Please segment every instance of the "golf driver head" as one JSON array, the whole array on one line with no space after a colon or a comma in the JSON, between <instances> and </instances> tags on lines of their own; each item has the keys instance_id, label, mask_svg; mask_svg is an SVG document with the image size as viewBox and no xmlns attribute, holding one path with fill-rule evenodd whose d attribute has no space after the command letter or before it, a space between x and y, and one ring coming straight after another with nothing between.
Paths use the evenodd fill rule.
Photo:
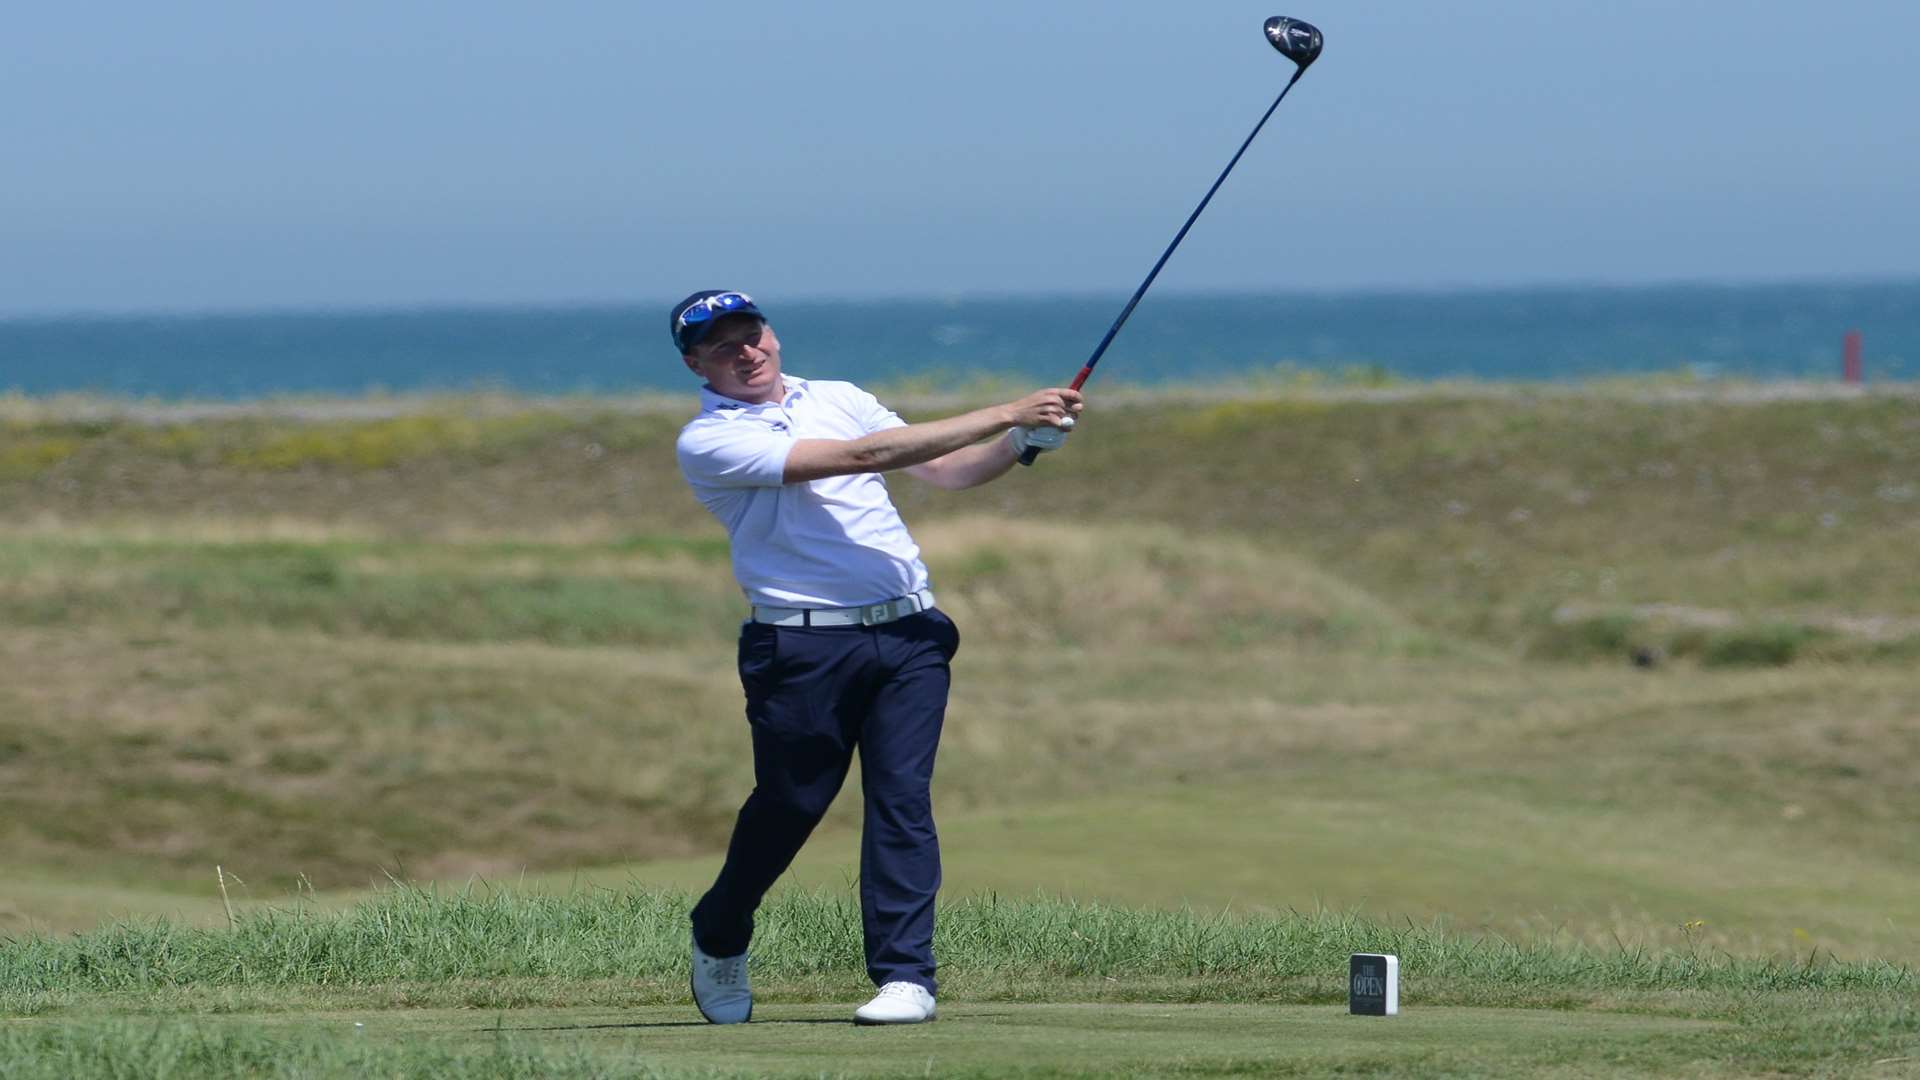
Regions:
<instances>
[{"instance_id":1,"label":"golf driver head","mask_svg":"<svg viewBox=\"0 0 1920 1080\"><path fill-rule=\"evenodd\" d=\"M1323 37L1318 29L1303 21L1285 17L1275 16L1267 20L1264 28L1266 36L1275 49L1295 62L1301 73L1318 58L1323 46Z\"/></svg>"}]
</instances>

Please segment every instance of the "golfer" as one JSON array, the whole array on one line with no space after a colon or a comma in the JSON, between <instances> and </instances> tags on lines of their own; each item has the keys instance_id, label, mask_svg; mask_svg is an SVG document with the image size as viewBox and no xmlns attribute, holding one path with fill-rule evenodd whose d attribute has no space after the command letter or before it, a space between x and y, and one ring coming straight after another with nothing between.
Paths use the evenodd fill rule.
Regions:
<instances>
[{"instance_id":1,"label":"golfer","mask_svg":"<svg viewBox=\"0 0 1920 1080\"><path fill-rule=\"evenodd\" d=\"M746 1022L752 1005L747 962L755 911L834 800L857 751L862 763L864 822L859 876L867 971L879 993L854 1014L859 1024L917 1023L935 1016L934 901L942 877L929 788L960 633L935 604L926 569L892 502L881 474L898 469L943 489L974 488L1006 473L1028 446L1058 449L1082 406L1078 391L1057 388L948 419L910 425L851 383L808 380L783 372L780 342L760 309L742 292L695 292L670 312L672 338L689 370L704 379L698 412L676 442L679 466L695 494L729 532L734 573L752 608L738 639L738 662L753 750L755 787L740 810L719 878L692 910L692 992L701 1014L712 1023Z\"/></svg>"}]
</instances>

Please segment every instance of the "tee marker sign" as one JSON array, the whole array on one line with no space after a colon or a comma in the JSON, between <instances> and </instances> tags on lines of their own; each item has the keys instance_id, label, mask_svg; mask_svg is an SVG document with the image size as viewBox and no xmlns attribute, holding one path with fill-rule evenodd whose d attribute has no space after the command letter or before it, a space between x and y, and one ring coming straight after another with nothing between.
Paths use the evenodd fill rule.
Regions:
<instances>
[{"instance_id":1,"label":"tee marker sign","mask_svg":"<svg viewBox=\"0 0 1920 1080\"><path fill-rule=\"evenodd\" d=\"M1398 959L1391 954L1352 954L1350 961L1350 1013L1354 1015L1377 1016L1393 1016L1399 1013L1398 976Z\"/></svg>"}]
</instances>

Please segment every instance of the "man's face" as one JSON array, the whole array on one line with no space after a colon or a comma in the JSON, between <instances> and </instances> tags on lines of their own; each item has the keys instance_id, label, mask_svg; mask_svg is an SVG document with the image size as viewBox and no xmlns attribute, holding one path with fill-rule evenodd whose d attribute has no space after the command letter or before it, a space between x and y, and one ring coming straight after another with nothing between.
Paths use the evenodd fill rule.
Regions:
<instances>
[{"instance_id":1,"label":"man's face","mask_svg":"<svg viewBox=\"0 0 1920 1080\"><path fill-rule=\"evenodd\" d=\"M752 315L732 315L721 319L693 352L682 357L689 370L703 377L716 393L733 399L753 403L778 400L783 389L780 373L780 345L769 324Z\"/></svg>"}]
</instances>

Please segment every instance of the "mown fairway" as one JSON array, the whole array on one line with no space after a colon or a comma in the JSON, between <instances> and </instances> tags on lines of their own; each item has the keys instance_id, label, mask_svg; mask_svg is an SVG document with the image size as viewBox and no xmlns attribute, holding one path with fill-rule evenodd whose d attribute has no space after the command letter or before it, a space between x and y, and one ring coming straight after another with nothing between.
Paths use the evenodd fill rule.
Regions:
<instances>
[{"instance_id":1,"label":"mown fairway","mask_svg":"<svg viewBox=\"0 0 1920 1080\"><path fill-rule=\"evenodd\" d=\"M310 1060L319 1070L531 1075L648 1067L800 1072L1009 1071L1608 1073L1902 1070L1920 1053L1908 967L1920 951L1920 401L1902 394L1767 402L1626 387L1559 393L1431 390L1403 397L1299 393L1205 404L1129 398L1093 413L1067 454L974 494L893 485L965 637L937 784L951 898L1060 896L1280 920L1326 909L1433 936L1438 959L1498 936L1617 974L1559 991L1463 968L1408 966L1408 1015L1385 1029L1340 1015L1338 948L1236 981L1175 965L1028 981L1017 963L975 958L943 928L947 1022L889 1043L799 1020L843 1018L860 991L857 961L787 980L750 1033L660 1026L688 1017L664 953L631 973L443 984L415 975L253 986L200 972L168 984L11 983L0 1053L175 1046L185 1061ZM477 400L301 405L214 416L0 400L0 927L5 953L130 912L228 933L215 865L241 918L293 902L339 911L387 880L498 881L549 894L643 895L702 887L749 781L730 644L740 612L722 537L680 485L670 453L681 410ZM845 799L795 871L796 883L841 896L851 876L855 800ZM1838 982L1625 975L1620 961L1744 957Z\"/></svg>"}]
</instances>

